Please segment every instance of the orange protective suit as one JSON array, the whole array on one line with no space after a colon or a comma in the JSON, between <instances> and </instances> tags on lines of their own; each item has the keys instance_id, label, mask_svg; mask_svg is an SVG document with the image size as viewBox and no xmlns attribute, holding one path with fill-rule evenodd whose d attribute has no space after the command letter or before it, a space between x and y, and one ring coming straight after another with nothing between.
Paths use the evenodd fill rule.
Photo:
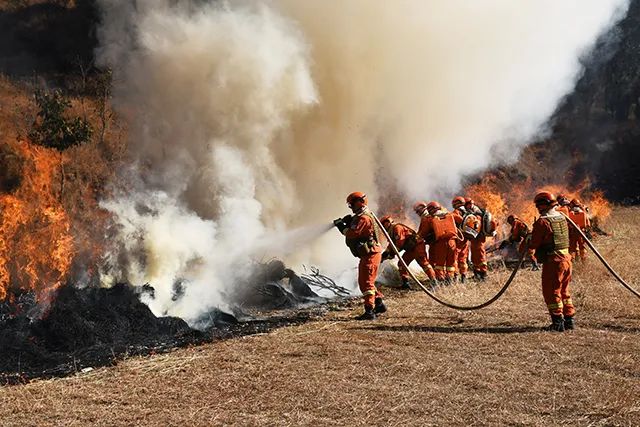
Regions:
<instances>
[{"instance_id":1,"label":"orange protective suit","mask_svg":"<svg viewBox=\"0 0 640 427\"><path fill-rule=\"evenodd\" d=\"M586 244L583 237L570 225L569 228L569 251L573 259L580 259L584 261L586 257ZM585 210L579 207L574 207L569 210L569 218L585 233L590 227L590 221Z\"/></svg>"},{"instance_id":2,"label":"orange protective suit","mask_svg":"<svg viewBox=\"0 0 640 427\"><path fill-rule=\"evenodd\" d=\"M485 278L488 270L488 269L485 245L486 241L486 236L484 233L484 229L481 229L481 233L474 239L470 240L471 261L473 265L473 270L476 275ZM478 217L482 224L483 212L481 209L474 205L470 211Z\"/></svg>"},{"instance_id":3,"label":"orange protective suit","mask_svg":"<svg viewBox=\"0 0 640 427\"><path fill-rule=\"evenodd\" d=\"M538 261L542 262L542 290L544 299L550 314L556 316L572 317L576 312L572 302L569 286L572 272L572 262L568 250L568 225L566 220L556 209L552 209L544 214L534 223L530 245L530 248L534 249L539 256Z\"/></svg>"},{"instance_id":4,"label":"orange protective suit","mask_svg":"<svg viewBox=\"0 0 640 427\"><path fill-rule=\"evenodd\" d=\"M381 262L382 255L375 221L371 215L366 211L354 216L349 227L344 233L348 245L358 241L368 241L372 242L368 254L359 255L360 260L358 267L358 282L359 288L363 295L365 309L373 309L376 298L383 298L382 293L376 288L375 283L379 266Z\"/></svg>"},{"instance_id":5,"label":"orange protective suit","mask_svg":"<svg viewBox=\"0 0 640 427\"><path fill-rule=\"evenodd\" d=\"M420 238L414 230L403 224L400 223L392 225L389 234L399 251L404 251L402 258L408 267L414 260L419 264L429 279L435 279L436 276L433 268L430 263L427 253L426 246L424 239ZM407 282L410 276L407 270L401 262L398 266L402 280ZM387 248L385 252L390 251L392 248Z\"/></svg>"},{"instance_id":6,"label":"orange protective suit","mask_svg":"<svg viewBox=\"0 0 640 427\"><path fill-rule=\"evenodd\" d=\"M510 231L509 242L520 243L519 248L520 253L524 250L525 240L529 232L529 227L525 222L515 216ZM530 248L529 249L527 254L534 263L536 262L535 253L534 249Z\"/></svg>"},{"instance_id":7,"label":"orange protective suit","mask_svg":"<svg viewBox=\"0 0 640 427\"><path fill-rule=\"evenodd\" d=\"M470 241L463 235L461 240L460 238L456 239L455 271L461 275L466 275L468 268L468 260ZM459 229L462 227L462 223L466 212L463 206L455 209L453 213L456 224Z\"/></svg>"},{"instance_id":8,"label":"orange protective suit","mask_svg":"<svg viewBox=\"0 0 640 427\"><path fill-rule=\"evenodd\" d=\"M453 278L455 270L456 249L455 238L455 221L452 214L443 209L438 211L433 215L422 216L421 222L418 232L418 236L429 242L429 257L434 268L437 281ZM440 237L438 235L440 223L452 224L454 236L449 232Z\"/></svg>"}]
</instances>

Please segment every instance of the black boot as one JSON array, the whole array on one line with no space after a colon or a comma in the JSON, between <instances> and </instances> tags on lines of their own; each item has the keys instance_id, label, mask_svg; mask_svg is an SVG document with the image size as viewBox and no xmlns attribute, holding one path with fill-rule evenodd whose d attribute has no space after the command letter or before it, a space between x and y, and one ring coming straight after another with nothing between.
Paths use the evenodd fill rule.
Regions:
<instances>
[{"instance_id":1,"label":"black boot","mask_svg":"<svg viewBox=\"0 0 640 427\"><path fill-rule=\"evenodd\" d=\"M401 289L406 290L410 290L411 288L410 284L408 279L402 279L402 282Z\"/></svg>"},{"instance_id":2,"label":"black boot","mask_svg":"<svg viewBox=\"0 0 640 427\"><path fill-rule=\"evenodd\" d=\"M460 275L459 279L460 283L464 284L466 280L466 275L464 274L460 274Z\"/></svg>"},{"instance_id":3,"label":"black boot","mask_svg":"<svg viewBox=\"0 0 640 427\"><path fill-rule=\"evenodd\" d=\"M560 332L564 332L565 328L563 316L561 315L552 315L551 318L552 322L546 329L549 331Z\"/></svg>"},{"instance_id":4,"label":"black boot","mask_svg":"<svg viewBox=\"0 0 640 427\"><path fill-rule=\"evenodd\" d=\"M574 316L565 316L564 319L564 329L567 330L574 330L575 328L575 323L573 317Z\"/></svg>"},{"instance_id":5,"label":"black boot","mask_svg":"<svg viewBox=\"0 0 640 427\"><path fill-rule=\"evenodd\" d=\"M540 269L539 264L537 262L533 262L532 264L531 271L539 271Z\"/></svg>"},{"instance_id":6,"label":"black boot","mask_svg":"<svg viewBox=\"0 0 640 427\"><path fill-rule=\"evenodd\" d=\"M376 314L374 313L374 309L369 307L365 307L365 309L364 313L359 316L356 317L355 320L375 320L376 318Z\"/></svg>"},{"instance_id":7,"label":"black boot","mask_svg":"<svg viewBox=\"0 0 640 427\"><path fill-rule=\"evenodd\" d=\"M377 314L381 314L386 312L387 308L382 298L376 298L375 301L374 313Z\"/></svg>"}]
</instances>

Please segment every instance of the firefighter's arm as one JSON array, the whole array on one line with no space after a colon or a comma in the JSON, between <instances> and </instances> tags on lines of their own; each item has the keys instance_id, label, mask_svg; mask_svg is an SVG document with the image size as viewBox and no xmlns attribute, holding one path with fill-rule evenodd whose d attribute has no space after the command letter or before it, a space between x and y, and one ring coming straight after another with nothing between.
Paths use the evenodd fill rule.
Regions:
<instances>
[{"instance_id":1,"label":"firefighter's arm","mask_svg":"<svg viewBox=\"0 0 640 427\"><path fill-rule=\"evenodd\" d=\"M537 249L545 243L546 238L552 231L549 223L545 220L539 219L534 223L530 241L529 248L534 250Z\"/></svg>"},{"instance_id":2,"label":"firefighter's arm","mask_svg":"<svg viewBox=\"0 0 640 427\"><path fill-rule=\"evenodd\" d=\"M357 218L357 222L351 228L347 228L342 231L346 238L351 239L355 239L363 237L367 237L369 235L368 224L367 219L369 218L365 216L361 216Z\"/></svg>"}]
</instances>

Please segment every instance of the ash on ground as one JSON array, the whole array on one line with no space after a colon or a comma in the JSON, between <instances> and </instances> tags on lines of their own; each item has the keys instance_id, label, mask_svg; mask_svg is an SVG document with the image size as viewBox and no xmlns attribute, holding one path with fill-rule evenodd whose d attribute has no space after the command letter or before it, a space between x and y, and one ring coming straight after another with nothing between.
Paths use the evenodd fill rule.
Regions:
<instances>
[{"instance_id":1,"label":"ash on ground","mask_svg":"<svg viewBox=\"0 0 640 427\"><path fill-rule=\"evenodd\" d=\"M184 320L174 317L156 317L146 305L139 300L140 292L131 286L120 284L110 288L79 288L69 285L62 288L44 314L31 293L15 296L12 303L0 303L0 385L22 383L34 378L44 378L69 375L87 368L116 364L125 357L172 351L176 348L256 333L263 333L279 327L302 323L324 314L330 305L350 304L348 292L314 270L310 274L299 276L278 260L257 265L252 276L235 297L239 303L230 313L212 309L192 328ZM328 290L340 298L334 299L319 296L312 288ZM147 286L141 290L152 296L154 288Z\"/></svg>"}]
</instances>

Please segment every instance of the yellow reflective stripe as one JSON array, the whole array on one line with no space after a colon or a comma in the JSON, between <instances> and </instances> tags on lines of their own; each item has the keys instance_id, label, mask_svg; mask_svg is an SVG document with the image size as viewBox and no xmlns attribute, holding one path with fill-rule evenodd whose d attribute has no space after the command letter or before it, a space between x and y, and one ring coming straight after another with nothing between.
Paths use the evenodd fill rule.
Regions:
<instances>
[{"instance_id":1,"label":"yellow reflective stripe","mask_svg":"<svg viewBox=\"0 0 640 427\"><path fill-rule=\"evenodd\" d=\"M485 262L481 262L483 263L478 263L477 265L478 267L482 266L486 266L489 265Z\"/></svg>"},{"instance_id":2,"label":"yellow reflective stripe","mask_svg":"<svg viewBox=\"0 0 640 427\"><path fill-rule=\"evenodd\" d=\"M444 271L445 269L445 267L443 266L435 266L434 269L440 271Z\"/></svg>"},{"instance_id":3,"label":"yellow reflective stripe","mask_svg":"<svg viewBox=\"0 0 640 427\"><path fill-rule=\"evenodd\" d=\"M562 249L554 251L555 254L562 255L567 255L569 254L569 250L567 249Z\"/></svg>"},{"instance_id":4,"label":"yellow reflective stripe","mask_svg":"<svg viewBox=\"0 0 640 427\"><path fill-rule=\"evenodd\" d=\"M368 290L364 292L363 293L364 296L369 295L375 295L376 293L376 291L374 290Z\"/></svg>"},{"instance_id":5,"label":"yellow reflective stripe","mask_svg":"<svg viewBox=\"0 0 640 427\"><path fill-rule=\"evenodd\" d=\"M572 300L571 298L566 298L568 299L563 299L562 301L564 305L573 305Z\"/></svg>"},{"instance_id":6,"label":"yellow reflective stripe","mask_svg":"<svg viewBox=\"0 0 640 427\"><path fill-rule=\"evenodd\" d=\"M446 270L449 271L455 271L455 267L446 267Z\"/></svg>"},{"instance_id":7,"label":"yellow reflective stripe","mask_svg":"<svg viewBox=\"0 0 640 427\"><path fill-rule=\"evenodd\" d=\"M561 302L557 302L559 303L555 303L547 304L547 307L550 309L556 309L563 308L563 303Z\"/></svg>"}]
</instances>

